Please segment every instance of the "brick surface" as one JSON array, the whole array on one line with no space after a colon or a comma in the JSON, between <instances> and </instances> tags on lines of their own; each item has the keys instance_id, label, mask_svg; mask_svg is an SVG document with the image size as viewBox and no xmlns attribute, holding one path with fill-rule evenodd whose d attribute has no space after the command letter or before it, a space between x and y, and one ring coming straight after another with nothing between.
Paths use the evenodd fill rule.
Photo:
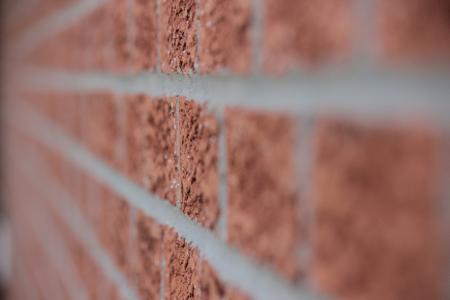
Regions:
<instances>
[{"instance_id":1,"label":"brick surface","mask_svg":"<svg viewBox=\"0 0 450 300\"><path fill-rule=\"evenodd\" d=\"M438 143L434 133L417 125L403 128L370 126L344 121L323 119L319 124L316 134L315 165L313 175L313 189L315 208L313 244L315 257L311 272L318 286L342 298L349 299L438 299L439 267L442 263L439 257L440 245L437 237L435 207L438 157L437 152Z\"/></svg>"},{"instance_id":2,"label":"brick surface","mask_svg":"<svg viewBox=\"0 0 450 300\"><path fill-rule=\"evenodd\" d=\"M192 73L195 69L195 62L197 54L197 43L195 23L196 13L196 7L195 0L160 0L160 6L159 43L161 59L161 71L168 73L178 72L185 73Z\"/></svg>"},{"instance_id":3,"label":"brick surface","mask_svg":"<svg viewBox=\"0 0 450 300\"><path fill-rule=\"evenodd\" d=\"M202 0L198 2L199 4L199 49L200 71L204 73L209 73L223 69L228 69L238 73L246 73L249 71L251 59L250 31L251 13L251 1L247 0L242 1L238 0Z\"/></svg>"},{"instance_id":4,"label":"brick surface","mask_svg":"<svg viewBox=\"0 0 450 300\"><path fill-rule=\"evenodd\" d=\"M106 161L114 166L117 165L116 158L116 147L118 131L117 116L116 108L112 94L107 92L98 92L96 93L88 94L82 98L82 129L83 139L89 149Z\"/></svg>"},{"instance_id":5,"label":"brick surface","mask_svg":"<svg viewBox=\"0 0 450 300\"><path fill-rule=\"evenodd\" d=\"M187 242L171 229L164 230L164 255L166 266L164 277L165 287L165 299L222 299L225 293L224 285L220 282L214 270L205 262L201 258L197 250L187 243Z\"/></svg>"},{"instance_id":6,"label":"brick surface","mask_svg":"<svg viewBox=\"0 0 450 300\"><path fill-rule=\"evenodd\" d=\"M162 231L161 226L151 219L139 212L138 213L136 219L136 238L134 251L133 266L132 271L131 269L133 283L136 285L142 299L159 299L160 297L161 278L162 248Z\"/></svg>"},{"instance_id":7,"label":"brick surface","mask_svg":"<svg viewBox=\"0 0 450 300\"><path fill-rule=\"evenodd\" d=\"M114 56L113 61L112 67L115 71L122 72L126 72L130 67L130 46L128 34L130 25L128 21L130 12L129 7L129 1L125 0L112 0L109 4L110 15L106 22L112 22L112 40Z\"/></svg>"},{"instance_id":8,"label":"brick surface","mask_svg":"<svg viewBox=\"0 0 450 300\"><path fill-rule=\"evenodd\" d=\"M217 121L213 115L207 111L206 107L184 98L180 98L180 133L181 141L180 145L181 185L182 194L181 207L183 212L201 224L209 228L213 229L217 222L219 215L218 190L218 167L217 163L218 149L218 136L219 130Z\"/></svg>"},{"instance_id":9,"label":"brick surface","mask_svg":"<svg viewBox=\"0 0 450 300\"><path fill-rule=\"evenodd\" d=\"M380 0L377 12L377 20L378 28L380 33L379 40L383 55L390 59L409 61L419 59L444 59L448 60L450 57L450 2L439 0L415 0L411 1L403 0Z\"/></svg>"},{"instance_id":10,"label":"brick surface","mask_svg":"<svg viewBox=\"0 0 450 300\"><path fill-rule=\"evenodd\" d=\"M271 265L288 278L295 279L299 276L300 269L296 255L300 235L297 217L298 209L296 173L294 166L295 156L295 122L287 116L268 113L229 108L225 115L228 164L228 192L229 196L228 205L228 238L230 243L238 247L245 253L264 263Z\"/></svg>"},{"instance_id":11,"label":"brick surface","mask_svg":"<svg viewBox=\"0 0 450 300\"><path fill-rule=\"evenodd\" d=\"M132 63L134 71L147 70L154 70L157 62L157 50L158 52L157 42L158 28L156 10L156 0L134 0L131 2L132 10L132 14L134 19L132 41Z\"/></svg>"},{"instance_id":12,"label":"brick surface","mask_svg":"<svg viewBox=\"0 0 450 300\"><path fill-rule=\"evenodd\" d=\"M266 70L277 73L291 70L300 67L322 64L341 60L349 53L350 49L353 16L352 1L348 0L267 0L265 6L265 17L263 44L263 62Z\"/></svg>"},{"instance_id":13,"label":"brick surface","mask_svg":"<svg viewBox=\"0 0 450 300\"><path fill-rule=\"evenodd\" d=\"M173 98L152 98L142 95L130 95L127 100L127 148L129 160L128 173L137 183L142 185L163 199L168 201L174 205L176 202L176 194L178 173L177 166L178 157L175 151L176 135L176 100Z\"/></svg>"}]
</instances>

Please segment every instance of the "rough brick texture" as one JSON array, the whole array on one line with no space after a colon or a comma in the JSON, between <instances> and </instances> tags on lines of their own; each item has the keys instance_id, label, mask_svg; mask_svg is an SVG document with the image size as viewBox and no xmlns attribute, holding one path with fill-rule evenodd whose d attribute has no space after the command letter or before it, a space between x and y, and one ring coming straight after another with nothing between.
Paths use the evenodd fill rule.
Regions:
<instances>
[{"instance_id":1,"label":"rough brick texture","mask_svg":"<svg viewBox=\"0 0 450 300\"><path fill-rule=\"evenodd\" d=\"M175 72L188 73L192 73L195 69L195 62L197 54L197 41L195 24L196 12L196 1L192 0L160 0L160 22L159 26L160 34L159 43L161 59L161 71L169 73Z\"/></svg>"},{"instance_id":2,"label":"rough brick texture","mask_svg":"<svg viewBox=\"0 0 450 300\"><path fill-rule=\"evenodd\" d=\"M437 141L434 133L420 128L375 128L344 121L322 120L317 130L316 141L316 161L314 169L313 182L315 204L314 241L314 257L313 276L320 286L346 299L439 299L440 267L442 263L435 214L437 168L438 164Z\"/></svg>"},{"instance_id":3,"label":"rough brick texture","mask_svg":"<svg viewBox=\"0 0 450 300\"><path fill-rule=\"evenodd\" d=\"M299 276L300 270L296 255L299 236L296 177L294 166L295 154L295 122L287 116L236 109L226 110L226 134L228 158L228 170L229 206L228 221L229 241L248 254L253 256L258 260L273 266L290 279L295 279Z\"/></svg>"},{"instance_id":4,"label":"rough brick texture","mask_svg":"<svg viewBox=\"0 0 450 300\"><path fill-rule=\"evenodd\" d=\"M204 74L223 69L228 69L240 73L245 73L249 71L251 59L250 31L251 13L251 1L247 0L242 1L238 0L202 0L198 2L199 4L199 10L198 14L200 30L199 31L199 51L200 69Z\"/></svg>"}]
</instances>

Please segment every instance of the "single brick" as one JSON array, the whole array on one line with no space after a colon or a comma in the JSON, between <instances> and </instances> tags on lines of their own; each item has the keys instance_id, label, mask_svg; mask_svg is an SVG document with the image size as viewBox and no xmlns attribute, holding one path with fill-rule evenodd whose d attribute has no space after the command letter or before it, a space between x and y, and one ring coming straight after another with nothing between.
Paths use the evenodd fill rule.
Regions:
<instances>
[{"instance_id":1,"label":"single brick","mask_svg":"<svg viewBox=\"0 0 450 300\"><path fill-rule=\"evenodd\" d=\"M132 63L134 71L149 70L155 70L157 59L157 40L158 28L156 10L156 0L133 0L131 4L133 17L134 19L132 41Z\"/></svg>"},{"instance_id":2,"label":"single brick","mask_svg":"<svg viewBox=\"0 0 450 300\"><path fill-rule=\"evenodd\" d=\"M142 299L160 299L161 275L161 271L162 255L161 251L162 243L162 230L160 225L140 212L138 212L136 218L136 233L135 240L131 243L135 246L132 260L133 262L131 272L132 279L137 288Z\"/></svg>"},{"instance_id":3,"label":"single brick","mask_svg":"<svg viewBox=\"0 0 450 300\"><path fill-rule=\"evenodd\" d=\"M108 190L103 194L105 198L96 200L101 202L100 218L101 218L101 226L100 236L105 248L112 257L117 265L123 272L127 272L129 268L129 252L128 250L130 226L129 213L130 208L126 201L112 192Z\"/></svg>"},{"instance_id":4,"label":"single brick","mask_svg":"<svg viewBox=\"0 0 450 300\"><path fill-rule=\"evenodd\" d=\"M382 53L387 58L400 60L427 59L443 59L448 60L450 57L450 2L439 0L381 0L378 7L377 14L377 22Z\"/></svg>"},{"instance_id":5,"label":"single brick","mask_svg":"<svg viewBox=\"0 0 450 300\"><path fill-rule=\"evenodd\" d=\"M238 0L199 0L198 15L200 24L199 33L199 50L200 70L204 73L210 73L222 69L228 69L238 73L247 73L250 67L251 57L250 29L251 15L251 0L246 0L242 1Z\"/></svg>"},{"instance_id":6,"label":"single brick","mask_svg":"<svg viewBox=\"0 0 450 300\"><path fill-rule=\"evenodd\" d=\"M353 14L352 1L348 0L267 0L265 6L265 18L263 44L263 62L266 70L277 73L291 70L299 66L327 63L333 61L340 60L350 52Z\"/></svg>"},{"instance_id":7,"label":"single brick","mask_svg":"<svg viewBox=\"0 0 450 300\"><path fill-rule=\"evenodd\" d=\"M112 94L107 92L98 92L84 96L82 100L82 137L88 148L103 159L114 166L117 164L116 159L116 147L118 131L116 106Z\"/></svg>"},{"instance_id":8,"label":"single brick","mask_svg":"<svg viewBox=\"0 0 450 300\"><path fill-rule=\"evenodd\" d=\"M443 263L439 256L440 244L437 234L436 193L438 158L438 143L436 135L430 130L415 126L400 128L394 126L379 127L336 120L322 119L319 123L315 136L315 160L312 185L314 198L313 238L314 256L311 274L316 286L344 299L439 299L440 267Z\"/></svg>"},{"instance_id":9,"label":"single brick","mask_svg":"<svg viewBox=\"0 0 450 300\"><path fill-rule=\"evenodd\" d=\"M191 73L195 71L195 61L197 53L197 44L195 20L196 16L196 7L195 0L160 0L160 7L159 43L161 59L161 71L168 73L178 72L183 73Z\"/></svg>"},{"instance_id":10,"label":"single brick","mask_svg":"<svg viewBox=\"0 0 450 300\"><path fill-rule=\"evenodd\" d=\"M300 274L299 261L297 257L297 245L300 239L300 234L298 218L298 202L297 183L295 165L296 123L287 115L264 112L247 111L236 108L228 108L225 112L225 124L228 164L228 192L229 196L228 205L228 238L230 243L239 248L245 253L264 263L272 266L289 279L297 279Z\"/></svg>"},{"instance_id":11,"label":"single brick","mask_svg":"<svg viewBox=\"0 0 450 300\"><path fill-rule=\"evenodd\" d=\"M173 204L176 204L176 199L178 179L177 163L178 159L175 149L176 139L176 100L173 98L153 98L143 95L133 95L128 97L127 102L127 131L128 173L133 180L147 188L152 192Z\"/></svg>"},{"instance_id":12,"label":"single brick","mask_svg":"<svg viewBox=\"0 0 450 300\"><path fill-rule=\"evenodd\" d=\"M109 8L111 11L111 17L107 18L109 22L112 22L111 26L112 30L111 32L112 36L113 49L114 55L112 66L113 70L120 72L124 72L128 70L130 66L130 45L128 37L128 33L129 31L128 26L130 26L127 21L130 13L129 9L129 5L127 0L114 0L109 2Z\"/></svg>"},{"instance_id":13,"label":"single brick","mask_svg":"<svg viewBox=\"0 0 450 300\"><path fill-rule=\"evenodd\" d=\"M219 216L218 189L218 138L219 130L217 121L212 113L208 112L206 107L184 98L180 98L180 135L181 141L180 145L181 185L182 196L181 205L183 212L201 224L209 228L214 229Z\"/></svg>"},{"instance_id":14,"label":"single brick","mask_svg":"<svg viewBox=\"0 0 450 300\"><path fill-rule=\"evenodd\" d=\"M78 45L78 47L82 47L83 55L85 63L90 69L97 69L102 70L111 68L113 61L113 51L111 50L113 46L113 40L111 36L113 22L109 19L111 18L110 5L104 4L96 8L93 12L89 14L83 22L85 27L84 35L85 37L85 41L82 45Z\"/></svg>"},{"instance_id":15,"label":"single brick","mask_svg":"<svg viewBox=\"0 0 450 300\"><path fill-rule=\"evenodd\" d=\"M164 246L165 272L164 276L165 288L165 299L223 299L225 292L225 288L218 278L215 272L206 262L202 260L196 248L194 248L175 232L171 229L164 229Z\"/></svg>"}]
</instances>

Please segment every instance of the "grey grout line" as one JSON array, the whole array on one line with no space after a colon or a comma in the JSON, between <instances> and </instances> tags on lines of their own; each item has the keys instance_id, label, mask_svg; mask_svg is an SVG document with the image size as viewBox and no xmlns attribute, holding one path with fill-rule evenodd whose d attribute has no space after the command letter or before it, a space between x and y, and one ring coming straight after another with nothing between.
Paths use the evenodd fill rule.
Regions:
<instances>
[{"instance_id":1,"label":"grey grout line","mask_svg":"<svg viewBox=\"0 0 450 300\"><path fill-rule=\"evenodd\" d=\"M252 11L251 36L251 52L252 62L251 69L254 74L258 74L262 70L264 45L263 41L264 35L264 22L265 0L251 0Z\"/></svg>"},{"instance_id":2,"label":"grey grout line","mask_svg":"<svg viewBox=\"0 0 450 300\"><path fill-rule=\"evenodd\" d=\"M301 288L288 283L266 266L261 266L248 257L244 256L221 240L212 232L202 227L184 215L180 210L146 191L115 171L110 167L69 137L49 120L42 116L20 101L14 101L9 108L10 113L5 120L28 134L37 138L49 148L60 153L84 171L88 172L100 182L124 198L130 205L135 207L162 225L166 225L175 229L179 235L183 237L201 252L203 256L212 266L223 281L239 289L257 299L323 299L324 295L319 295L315 292L307 288ZM91 233L84 223L79 225L85 235Z\"/></svg>"},{"instance_id":3,"label":"grey grout line","mask_svg":"<svg viewBox=\"0 0 450 300\"><path fill-rule=\"evenodd\" d=\"M95 235L94 231L75 206L72 198L63 188L53 184L52 189L44 189L45 183L57 182L46 170L45 166L39 158L39 155L30 151L28 156L26 154L27 159L22 161L23 166L29 173L33 170L41 170L41 175L29 183L34 184L36 188L49 198L50 203L62 216L78 239L93 257L96 262L98 262L104 274L112 280L116 285L121 295L125 299L139 299L136 295L135 291L130 287L125 277L118 269L115 265L112 259L103 248ZM54 298L58 300L63 298ZM28 162L25 165L24 161ZM46 182L44 178L48 180Z\"/></svg>"},{"instance_id":4,"label":"grey grout line","mask_svg":"<svg viewBox=\"0 0 450 300\"><path fill-rule=\"evenodd\" d=\"M166 264L164 252L164 230L161 230L161 237L160 250L161 254L160 263L160 292L160 300L164 300L165 298L165 291L166 289L165 284Z\"/></svg>"},{"instance_id":5,"label":"grey grout line","mask_svg":"<svg viewBox=\"0 0 450 300\"><path fill-rule=\"evenodd\" d=\"M228 228L228 197L227 164L228 160L227 158L226 137L225 118L223 110L218 110L216 114L219 124L218 154L218 170L219 178L218 195L219 199L220 215L217 226L219 235L223 241L227 241L228 237L227 226Z\"/></svg>"},{"instance_id":6,"label":"grey grout line","mask_svg":"<svg viewBox=\"0 0 450 300\"><path fill-rule=\"evenodd\" d=\"M74 3L74 4L64 8L43 20L25 32L16 40L12 41L15 50L11 53L17 57L22 57L32 52L41 42L63 30L72 24L80 20L81 17L92 11L101 4L106 2L106 0L81 0Z\"/></svg>"},{"instance_id":7,"label":"grey grout line","mask_svg":"<svg viewBox=\"0 0 450 300\"><path fill-rule=\"evenodd\" d=\"M201 68L201 63L199 49L200 51L201 39L202 38L200 28L201 30L200 18L204 11L201 11L200 8L199 0L194 0L195 2L195 16L194 20L195 32L196 40L195 47L196 55L195 53L194 68L194 72L200 72Z\"/></svg>"},{"instance_id":8,"label":"grey grout line","mask_svg":"<svg viewBox=\"0 0 450 300\"><path fill-rule=\"evenodd\" d=\"M314 228L312 225L314 221L313 202L313 198L311 186L312 167L314 162L313 158L314 154L313 148L314 144L313 142L315 123L314 117L301 115L297 119L298 136L297 149L297 159L296 161L297 173L299 184L299 199L298 212L301 237L299 245L299 253L298 251L300 265L303 273L307 275L312 274L309 272L313 254L311 237L313 236L312 229ZM312 285L311 278L305 277L305 284Z\"/></svg>"},{"instance_id":9,"label":"grey grout line","mask_svg":"<svg viewBox=\"0 0 450 300\"><path fill-rule=\"evenodd\" d=\"M426 118L444 128L450 128L450 102L448 98L450 94L450 70L395 71L384 69L351 68L331 69L320 72L304 74L293 74L277 78L262 76L245 77L205 75L185 76L144 72L133 75L121 75L88 72L75 73L46 70L30 70L16 79L20 83L24 83L26 87L38 90L53 88L79 92L87 92L102 89L112 90L118 93L144 93L153 96L175 96L182 95L200 102L208 101L213 107L239 106L277 111L286 111L294 113L313 114L317 113L328 114L349 115L354 118L391 119L397 120L402 117Z\"/></svg>"}]
</instances>

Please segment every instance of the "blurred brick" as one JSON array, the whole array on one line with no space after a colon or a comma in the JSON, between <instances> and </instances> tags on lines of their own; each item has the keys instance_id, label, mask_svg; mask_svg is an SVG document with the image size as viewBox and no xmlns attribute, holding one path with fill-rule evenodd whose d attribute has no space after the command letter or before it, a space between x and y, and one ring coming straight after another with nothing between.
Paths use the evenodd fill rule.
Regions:
<instances>
[{"instance_id":1,"label":"blurred brick","mask_svg":"<svg viewBox=\"0 0 450 300\"><path fill-rule=\"evenodd\" d=\"M130 47L128 35L129 31L128 26L130 26L127 21L130 13L129 8L129 4L127 0L114 0L109 2L110 16L108 19L109 22L112 22L111 27L112 25L112 39L114 56L113 61L112 68L116 71L120 72L124 72L128 70L130 66Z\"/></svg>"},{"instance_id":2,"label":"blurred brick","mask_svg":"<svg viewBox=\"0 0 450 300\"><path fill-rule=\"evenodd\" d=\"M319 287L343 299L440 299L438 288L440 280L439 269L443 262L439 256L441 246L437 235L436 192L438 158L437 153L438 143L436 135L427 129L416 126L397 128L393 126L380 127L343 121L322 119L319 123L315 138L315 163L313 175L313 191L315 212L313 230L314 261L312 267L312 276Z\"/></svg>"},{"instance_id":3,"label":"blurred brick","mask_svg":"<svg viewBox=\"0 0 450 300\"><path fill-rule=\"evenodd\" d=\"M118 131L117 114L115 103L112 94L108 92L99 92L95 93L89 94L82 98L82 117L83 127L82 129L83 139L88 147L97 155L113 166L117 166L116 157L116 147Z\"/></svg>"},{"instance_id":4,"label":"blurred brick","mask_svg":"<svg viewBox=\"0 0 450 300\"><path fill-rule=\"evenodd\" d=\"M176 134L176 100L173 98L153 98L143 95L133 95L128 97L127 102L127 144L129 161L128 172L134 181L148 189L157 195L173 204L176 203L177 176L178 178L177 162L178 158L175 152Z\"/></svg>"},{"instance_id":5,"label":"blurred brick","mask_svg":"<svg viewBox=\"0 0 450 300\"><path fill-rule=\"evenodd\" d=\"M142 299L160 299L161 272L162 254L162 230L160 225L140 212L137 213L136 220L136 239L134 243L136 244L132 268L131 271L132 275L132 279L137 288Z\"/></svg>"},{"instance_id":6,"label":"blurred brick","mask_svg":"<svg viewBox=\"0 0 450 300\"><path fill-rule=\"evenodd\" d=\"M156 0L133 0L131 4L132 6L132 12L134 20L133 28L134 32L132 43L132 62L134 71L149 70L155 70L157 59L157 53L158 49L157 45L158 41L157 40L158 28L156 10Z\"/></svg>"},{"instance_id":7,"label":"blurred brick","mask_svg":"<svg viewBox=\"0 0 450 300\"><path fill-rule=\"evenodd\" d=\"M175 232L171 229L164 230L164 244L165 272L164 276L165 286L165 299L223 299L225 292L225 288L218 278L215 272L206 262L202 260L197 250L188 243Z\"/></svg>"},{"instance_id":8,"label":"blurred brick","mask_svg":"<svg viewBox=\"0 0 450 300\"><path fill-rule=\"evenodd\" d=\"M159 36L160 38L159 43L161 59L161 70L166 73L191 73L195 71L195 61L197 54L197 44L195 20L196 16L196 7L195 0L160 0L160 21L159 28L160 32Z\"/></svg>"},{"instance_id":9,"label":"blurred brick","mask_svg":"<svg viewBox=\"0 0 450 300\"><path fill-rule=\"evenodd\" d=\"M209 73L223 69L228 69L238 73L246 73L250 70L251 54L250 33L251 11L251 0L246 0L242 1L238 0L199 0L199 20L200 24L199 33L199 49L200 71L204 73Z\"/></svg>"},{"instance_id":10,"label":"blurred brick","mask_svg":"<svg viewBox=\"0 0 450 300\"><path fill-rule=\"evenodd\" d=\"M180 131L181 143L180 147L181 181L182 196L181 205L183 212L201 224L209 228L214 229L219 216L218 189L218 138L219 130L217 121L212 113L208 112L206 106L199 105L192 101L180 98Z\"/></svg>"},{"instance_id":11,"label":"blurred brick","mask_svg":"<svg viewBox=\"0 0 450 300\"><path fill-rule=\"evenodd\" d=\"M277 73L291 70L300 67L322 64L342 60L350 53L353 14L352 1L348 0L267 0L264 8L265 14L263 45L263 62L266 70Z\"/></svg>"},{"instance_id":12,"label":"blurred brick","mask_svg":"<svg viewBox=\"0 0 450 300\"><path fill-rule=\"evenodd\" d=\"M228 206L228 238L231 244L241 249L245 254L250 255L259 261L272 266L289 279L297 279L300 274L300 267L296 252L300 237L299 223L297 218L298 210L298 200L295 161L296 126L294 121L286 115L229 108L225 113L226 134L228 165L228 191L229 197Z\"/></svg>"},{"instance_id":13,"label":"blurred brick","mask_svg":"<svg viewBox=\"0 0 450 300\"><path fill-rule=\"evenodd\" d=\"M377 17L377 23L379 27L381 48L384 56L390 59L398 60L433 59L437 60L442 59L448 60L450 57L450 1L444 0L380 0Z\"/></svg>"}]
</instances>

